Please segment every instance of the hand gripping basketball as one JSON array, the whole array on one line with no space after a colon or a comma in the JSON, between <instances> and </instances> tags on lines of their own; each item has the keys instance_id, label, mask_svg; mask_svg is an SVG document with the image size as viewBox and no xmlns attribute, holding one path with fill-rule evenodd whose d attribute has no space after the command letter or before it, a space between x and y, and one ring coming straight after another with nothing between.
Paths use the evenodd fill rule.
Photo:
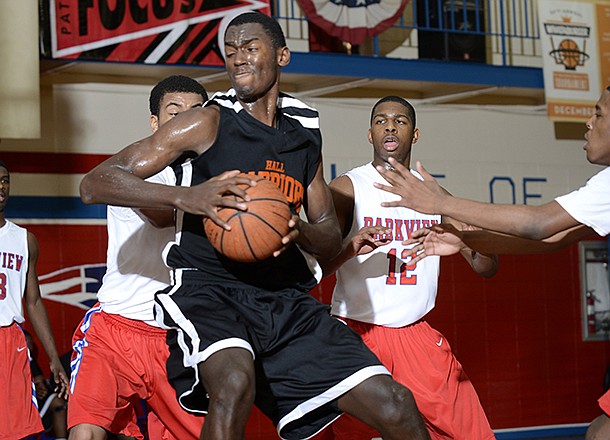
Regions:
<instances>
[{"instance_id":1,"label":"hand gripping basketball","mask_svg":"<svg viewBox=\"0 0 610 440\"><path fill-rule=\"evenodd\" d=\"M247 211L224 207L218 210L218 216L232 228L229 232L206 217L204 221L205 232L212 245L218 252L231 259L240 262L254 262L263 260L271 256L283 246L281 240L289 231L288 223L292 216L288 202L279 188L273 183L261 177L242 173L239 177L246 177L257 182L256 186L239 185L243 188L247 187L246 191L251 198L247 203ZM232 194L225 197L238 197Z\"/></svg>"}]
</instances>

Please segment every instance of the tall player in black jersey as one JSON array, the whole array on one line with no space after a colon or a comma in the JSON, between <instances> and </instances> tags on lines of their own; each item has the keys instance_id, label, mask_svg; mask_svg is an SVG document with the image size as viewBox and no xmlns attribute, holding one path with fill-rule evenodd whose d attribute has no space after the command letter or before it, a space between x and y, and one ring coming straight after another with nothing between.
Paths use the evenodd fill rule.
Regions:
<instances>
[{"instance_id":1,"label":"tall player in black jersey","mask_svg":"<svg viewBox=\"0 0 610 440\"><path fill-rule=\"evenodd\" d=\"M329 315L328 308L306 293L316 284L314 255L330 257L340 249L341 238L330 192L322 175L321 138L317 111L279 91L280 68L289 64L290 56L281 28L274 19L257 12L241 14L231 21L224 35L227 72L233 88L225 94L215 94L205 107L180 114L149 137L131 144L86 175L81 184L81 196L86 203L106 203L133 207L178 208L176 242L167 247L163 257L172 269L173 285L156 295L156 321L177 331L170 343L169 375L183 408L208 414L202 431L202 439L242 439L253 402L275 423L282 439L297 439L311 436L346 411L379 430L385 439L429 439L411 392L393 379L356 333ZM231 194L249 200L237 183L256 184L248 178L236 177L239 171L263 176L278 184L289 200L294 215L289 224L291 231L283 240L285 249L265 261L247 264L232 262L213 250L203 231L202 216L228 228L217 216L217 209L226 206L246 210L246 204L224 196ZM183 187L169 187L151 184L142 180L160 170L184 153L195 153L195 157L183 165ZM309 222L301 221L297 213L303 206Z\"/></svg>"}]
</instances>

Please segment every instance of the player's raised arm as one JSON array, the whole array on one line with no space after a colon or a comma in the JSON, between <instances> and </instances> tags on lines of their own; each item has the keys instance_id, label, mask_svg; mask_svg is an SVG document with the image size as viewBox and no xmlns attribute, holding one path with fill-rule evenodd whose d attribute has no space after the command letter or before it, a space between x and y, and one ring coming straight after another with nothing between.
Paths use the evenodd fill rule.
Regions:
<instances>
[{"instance_id":1,"label":"player's raised arm","mask_svg":"<svg viewBox=\"0 0 610 440\"><path fill-rule=\"evenodd\" d=\"M181 203L181 188L167 187L146 182L142 179L152 176L167 166L184 152L191 151L200 152L209 146L214 137L218 116L216 111L209 109L194 109L178 116L162 126L151 135L126 147L96 167L83 178L80 187L81 197L85 203L105 203L122 206L158 208L177 208Z\"/></svg>"},{"instance_id":2,"label":"player's raised arm","mask_svg":"<svg viewBox=\"0 0 610 440\"><path fill-rule=\"evenodd\" d=\"M453 225L441 224L415 231L405 244L416 244L413 249L417 256L412 261L416 262L428 256L436 255L441 256L453 255L468 248L484 253L509 254L542 254L555 252L578 241L596 235L591 228L581 225L560 232L544 240L531 240L505 234L484 230L461 231L456 229Z\"/></svg>"},{"instance_id":3,"label":"player's raised arm","mask_svg":"<svg viewBox=\"0 0 610 440\"><path fill-rule=\"evenodd\" d=\"M424 177L423 181L418 179L399 163L391 159L390 162L393 168L380 170L384 177L391 185L376 184L377 187L400 196L400 200L393 202L386 202L382 206L402 206L407 207L428 213L434 213L448 216L462 222L490 230L515 235L534 240L546 238L577 225L577 221L573 218L555 201L539 206L492 204L479 202L455 197L443 192L438 184L418 161L415 169Z\"/></svg>"},{"instance_id":4,"label":"player's raised arm","mask_svg":"<svg viewBox=\"0 0 610 440\"><path fill-rule=\"evenodd\" d=\"M101 203L139 208L170 208L207 216L219 222L216 212L219 206L225 206L246 209L245 205L222 195L232 193L247 199L245 192L237 183L251 184L250 179L236 178L238 170L222 175L196 186L190 187L169 186L148 182L144 180L165 168L183 153L190 152L201 154L207 150L215 139L219 117L218 109L214 107L193 109L179 115L159 128L155 133L126 147L96 167L83 178L80 187L81 197L86 204Z\"/></svg>"}]
</instances>

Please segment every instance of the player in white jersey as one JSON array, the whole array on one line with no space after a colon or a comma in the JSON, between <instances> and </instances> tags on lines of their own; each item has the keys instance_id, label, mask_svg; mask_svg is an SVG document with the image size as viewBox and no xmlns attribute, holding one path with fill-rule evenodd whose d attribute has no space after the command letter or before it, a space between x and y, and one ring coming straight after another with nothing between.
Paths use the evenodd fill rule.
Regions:
<instances>
[{"instance_id":1,"label":"player in white jersey","mask_svg":"<svg viewBox=\"0 0 610 440\"><path fill-rule=\"evenodd\" d=\"M581 188L545 204L537 206L488 204L453 197L444 193L431 175L418 163L418 169L423 176L424 180L413 179L407 169L395 163L392 171L381 171L392 186L383 185L379 187L398 196L398 200L387 206L407 206L424 212L448 215L452 217L486 229L485 231L462 232L446 226L431 229L424 229L415 234L411 243L420 242L414 249L418 254L417 261L429 255L450 255L460 251L466 246L485 252L509 253L516 254L551 252L594 234L605 236L610 234L610 157L610 85L603 92L595 107L595 112L586 123L587 131L585 135L586 142L584 148L589 163L606 166ZM598 399L603 414L594 420L587 431L587 440L600 440L610 438L610 391Z\"/></svg>"},{"instance_id":2,"label":"player in white jersey","mask_svg":"<svg viewBox=\"0 0 610 440\"><path fill-rule=\"evenodd\" d=\"M432 439L448 438L474 440L490 439L494 436L475 391L452 352L444 336L429 326L424 319L435 304L439 271L439 257L427 259L417 264L410 263L412 252L409 247L402 244L415 230L440 223L441 217L399 207L391 209L382 207L381 203L397 199L395 195L376 189L373 184L384 181L376 166L388 166L388 158L393 157L408 168L410 161L412 146L419 138L414 108L405 100L395 96L388 96L378 101L372 109L368 140L374 147L373 161L347 172L331 182L334 202L344 239L341 253L331 261L322 263L326 275L336 270L336 285L332 301L332 315L344 318L350 327L356 330L398 381L411 389ZM333 424L335 439L369 439L377 434L357 421L345 416ZM496 258L464 250L463 255L477 273L491 277L497 270Z\"/></svg>"},{"instance_id":3,"label":"player in white jersey","mask_svg":"<svg viewBox=\"0 0 610 440\"><path fill-rule=\"evenodd\" d=\"M10 182L10 175L5 164L0 161L0 385L0 401L4 403L5 412L0 419L0 439L5 440L19 439L41 432L43 428L37 407L37 403L29 363L29 355L25 335L19 324L25 321L23 306L24 299L28 317L49 358L51 371L54 377L56 389L61 397L67 397L68 379L61 365L46 310L40 294L36 268L39 251L37 240L32 233L5 218L5 208L9 198Z\"/></svg>"},{"instance_id":4,"label":"player in white jersey","mask_svg":"<svg viewBox=\"0 0 610 440\"><path fill-rule=\"evenodd\" d=\"M174 213L170 210L139 210L108 205L107 212L108 246L107 253L107 271L97 296L99 303L87 312L74 337L74 349L68 417L71 439L105 439L108 432L121 433L142 438L133 422L134 408L142 398L151 409L152 421L149 416L149 438L156 440L169 438L184 439L198 439L204 418L191 415L182 409L168 380L165 366L169 353L166 342L167 333L159 327L153 316L154 293L170 284L169 271L162 261L161 254L166 244L174 239ZM153 131L179 113L202 105L207 99L207 92L196 80L182 76L170 76L157 84L150 94L151 127ZM176 185L176 174L172 168L168 167L147 180L164 185Z\"/></svg>"}]
</instances>

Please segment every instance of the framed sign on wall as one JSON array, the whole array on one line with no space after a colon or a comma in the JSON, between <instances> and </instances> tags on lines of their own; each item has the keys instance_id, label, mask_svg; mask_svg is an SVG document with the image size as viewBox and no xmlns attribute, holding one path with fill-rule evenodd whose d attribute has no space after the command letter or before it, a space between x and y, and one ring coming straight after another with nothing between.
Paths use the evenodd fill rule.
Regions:
<instances>
[{"instance_id":1,"label":"framed sign on wall","mask_svg":"<svg viewBox=\"0 0 610 440\"><path fill-rule=\"evenodd\" d=\"M583 315L583 340L610 340L610 277L608 269L608 243L604 241L582 241L579 246L581 282L581 299Z\"/></svg>"}]
</instances>

